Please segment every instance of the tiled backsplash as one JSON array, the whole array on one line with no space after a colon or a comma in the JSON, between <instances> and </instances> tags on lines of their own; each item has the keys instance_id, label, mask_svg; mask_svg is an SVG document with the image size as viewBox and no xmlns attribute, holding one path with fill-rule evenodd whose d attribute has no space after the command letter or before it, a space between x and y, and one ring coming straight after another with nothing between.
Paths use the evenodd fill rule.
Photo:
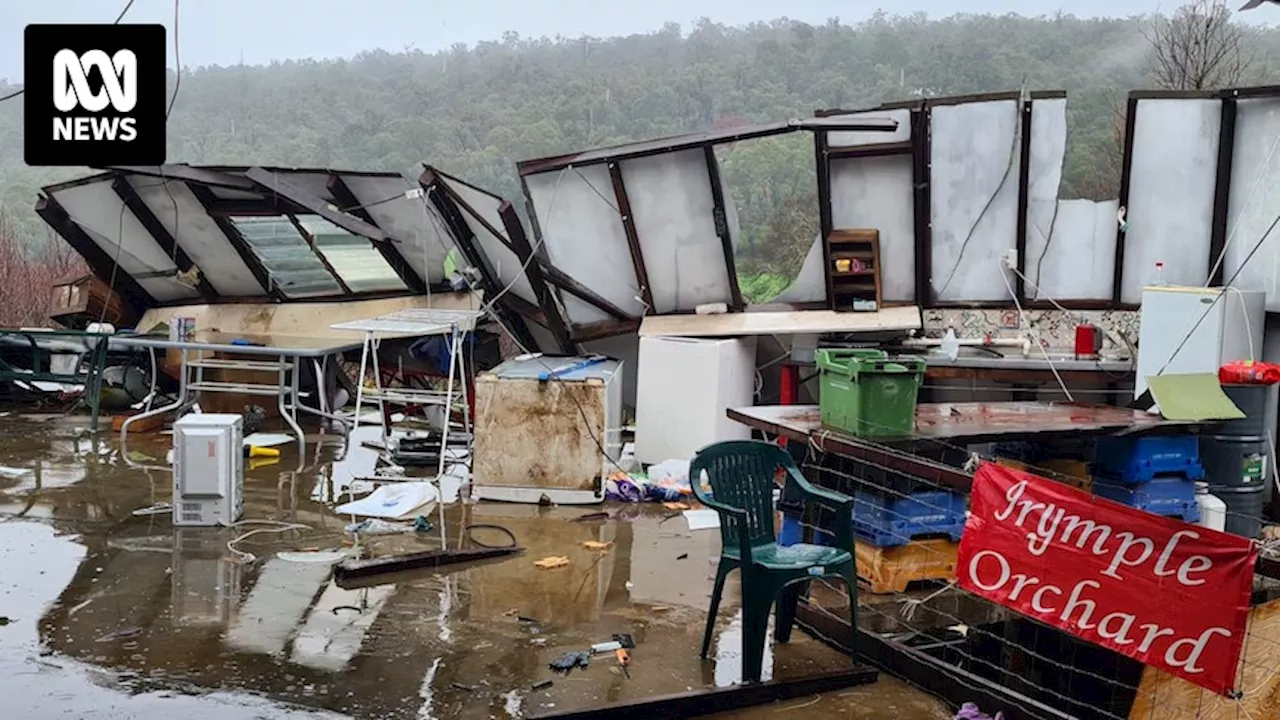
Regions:
<instances>
[{"instance_id":1,"label":"tiled backsplash","mask_svg":"<svg viewBox=\"0 0 1280 720\"><path fill-rule=\"evenodd\" d=\"M1086 322L1100 327L1104 332L1104 350L1110 352L1125 350L1123 336L1136 343L1139 320L1139 312L1122 310L1092 311L1025 310L1026 322L1022 322L1017 310L945 309L923 310L923 327L927 337L939 337L951 326L959 338L1000 337L1016 337L1030 333L1032 339L1039 339L1047 349L1065 350L1074 347L1075 326Z\"/></svg>"}]
</instances>

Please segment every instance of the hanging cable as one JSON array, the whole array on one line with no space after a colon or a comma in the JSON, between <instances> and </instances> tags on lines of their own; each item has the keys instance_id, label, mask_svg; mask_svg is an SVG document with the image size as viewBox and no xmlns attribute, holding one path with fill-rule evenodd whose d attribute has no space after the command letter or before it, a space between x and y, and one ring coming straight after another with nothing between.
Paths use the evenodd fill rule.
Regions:
<instances>
[{"instance_id":1,"label":"hanging cable","mask_svg":"<svg viewBox=\"0 0 1280 720\"><path fill-rule=\"evenodd\" d=\"M129 0L115 19L112 24L119 24L134 4L135 0ZM0 103L20 96L25 93L25 88L23 88L12 92L0 98Z\"/></svg>"},{"instance_id":2,"label":"hanging cable","mask_svg":"<svg viewBox=\"0 0 1280 720\"><path fill-rule=\"evenodd\" d=\"M174 0L173 17L173 27L175 62L176 68L175 87L166 111L166 123L172 112L177 99L181 84L182 76L182 66L180 53L179 32L180 0Z\"/></svg>"}]
</instances>

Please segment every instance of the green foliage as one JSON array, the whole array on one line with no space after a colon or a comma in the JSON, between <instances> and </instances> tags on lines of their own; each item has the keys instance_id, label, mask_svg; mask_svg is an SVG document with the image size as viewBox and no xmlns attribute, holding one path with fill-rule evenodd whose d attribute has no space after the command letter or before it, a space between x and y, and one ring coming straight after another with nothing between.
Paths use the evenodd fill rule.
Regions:
<instances>
[{"instance_id":1,"label":"green foliage","mask_svg":"<svg viewBox=\"0 0 1280 720\"><path fill-rule=\"evenodd\" d=\"M785 275L774 273L763 272L758 274L740 275L739 282L741 291L745 299L752 303L766 303L777 297L791 282L793 275Z\"/></svg>"},{"instance_id":2,"label":"green foliage","mask_svg":"<svg viewBox=\"0 0 1280 720\"><path fill-rule=\"evenodd\" d=\"M834 20L815 27L784 18L733 28L703 20L684 31L674 23L655 33L607 39L523 39L509 32L501 40L434 53L373 51L343 61L301 60L260 66L186 68L169 130L171 162L393 170L416 176L425 161L524 205L514 163L518 160L732 124L809 116L817 108L859 108L893 100L1027 88L1068 90L1070 138L1063 183L1063 197L1113 197L1119 176L1114 108L1123 109L1124 91L1145 85L1148 51L1140 19L955 15L941 20L880 14L853 27ZM722 148L718 151L742 230L738 256L755 294L765 297L777 284L774 276L792 277L817 234L812 144L804 134ZM41 243L48 233L31 209L39 186L75 175L74 171L25 167L21 157L21 99L0 104L0 207L8 210L23 242ZM1252 40L1259 59L1280 46L1280 32L1267 30ZM1259 81L1268 73L1265 61L1253 66Z\"/></svg>"}]
</instances>

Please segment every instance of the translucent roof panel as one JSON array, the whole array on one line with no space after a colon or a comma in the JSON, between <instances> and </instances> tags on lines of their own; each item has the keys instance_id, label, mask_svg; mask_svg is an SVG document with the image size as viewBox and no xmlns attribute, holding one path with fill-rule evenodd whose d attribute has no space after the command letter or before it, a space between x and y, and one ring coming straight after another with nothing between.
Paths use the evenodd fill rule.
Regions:
<instances>
[{"instance_id":1,"label":"translucent roof panel","mask_svg":"<svg viewBox=\"0 0 1280 720\"><path fill-rule=\"evenodd\" d=\"M299 223L313 237L316 248L353 293L387 291L405 291L407 287L401 278L367 238L353 235L322 218L313 216L298 217Z\"/></svg>"},{"instance_id":2,"label":"translucent roof panel","mask_svg":"<svg viewBox=\"0 0 1280 720\"><path fill-rule=\"evenodd\" d=\"M294 225L287 217L236 217L231 220L267 270L273 283L289 298L300 298L342 294L342 288Z\"/></svg>"}]
</instances>

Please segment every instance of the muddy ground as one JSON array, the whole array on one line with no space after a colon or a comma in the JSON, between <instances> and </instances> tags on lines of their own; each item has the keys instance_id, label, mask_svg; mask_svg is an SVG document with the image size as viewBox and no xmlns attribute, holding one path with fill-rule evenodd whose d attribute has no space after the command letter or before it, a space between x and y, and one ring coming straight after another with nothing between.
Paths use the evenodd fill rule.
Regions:
<instances>
[{"instance_id":1,"label":"muddy ground","mask_svg":"<svg viewBox=\"0 0 1280 720\"><path fill-rule=\"evenodd\" d=\"M244 517L302 523L309 528L256 535L235 545L257 559L241 563L226 543L251 528L175 530L168 515L133 515L135 510L169 499L168 435L132 435L125 457L108 431L96 448L80 427L61 418L0 417L0 696L6 718L228 718L500 718L603 705L610 702L733 684L739 677L739 588L730 580L708 662L697 658L719 545L716 532L693 532L659 505L537 508L497 504L449 504L433 515L431 532L372 539L367 544L374 554L461 546L466 524L497 524L510 530L528 551L521 557L440 574L420 574L350 591L332 584L329 565L277 552L342 549L346 522L326 505L354 477L371 471L369 450L352 449L343 460L341 442L310 443L304 460L286 448L280 462L248 470ZM883 674L877 683L731 715L746 718L858 718L926 720L951 716L939 702ZM768 649L765 674L781 680L839 668L850 659L797 632L790 643ZM616 633L630 633L636 642L627 678L607 655L566 678L553 674L547 663L561 653L609 640ZM567 567L540 571L532 562L548 556L568 557ZM575 518L604 509L612 516L603 523L575 522ZM607 551L587 550L584 541L611 543ZM501 537L476 533L480 542L501 543Z\"/></svg>"}]
</instances>

